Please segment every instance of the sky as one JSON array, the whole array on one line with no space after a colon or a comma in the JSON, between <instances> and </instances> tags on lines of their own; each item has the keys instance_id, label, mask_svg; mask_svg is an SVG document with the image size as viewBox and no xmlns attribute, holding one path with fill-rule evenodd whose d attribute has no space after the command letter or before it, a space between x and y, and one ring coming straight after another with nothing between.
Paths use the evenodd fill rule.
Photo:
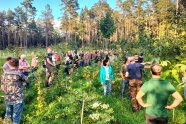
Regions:
<instances>
[{"instance_id":1,"label":"sky","mask_svg":"<svg viewBox=\"0 0 186 124\"><path fill-rule=\"evenodd\" d=\"M60 9L61 9L60 4L61 4L61 0L34 0L33 2L33 6L36 7L37 11L37 13L36 18L40 18L42 14L40 13L45 10L45 5L48 4L49 4L52 10L52 14L54 15L54 19L56 20L60 20L59 19L62 15ZM24 1L22 0L0 0L0 11L5 10L7 11L9 9L14 10L14 8L18 7L16 6L21 6L21 4L20 3ZM80 13L81 9L85 7L86 5L89 9L97 2L99 1L97 0L78 0L79 6L79 11ZM107 1L111 8L115 9L116 0L107 0Z\"/></svg>"}]
</instances>

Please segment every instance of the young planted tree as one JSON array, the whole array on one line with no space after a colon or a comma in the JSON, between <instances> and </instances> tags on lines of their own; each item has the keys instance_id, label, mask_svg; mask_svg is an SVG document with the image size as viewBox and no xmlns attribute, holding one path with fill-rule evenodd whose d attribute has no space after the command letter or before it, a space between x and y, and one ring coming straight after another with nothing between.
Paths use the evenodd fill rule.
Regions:
<instances>
[{"instance_id":1,"label":"young planted tree","mask_svg":"<svg viewBox=\"0 0 186 124\"><path fill-rule=\"evenodd\" d=\"M116 31L116 27L114 21L114 20L110 13L107 13L105 18L102 19L100 23L100 29L104 38L107 40L105 45L106 47L107 49L108 47L108 41L112 34Z\"/></svg>"}]
</instances>

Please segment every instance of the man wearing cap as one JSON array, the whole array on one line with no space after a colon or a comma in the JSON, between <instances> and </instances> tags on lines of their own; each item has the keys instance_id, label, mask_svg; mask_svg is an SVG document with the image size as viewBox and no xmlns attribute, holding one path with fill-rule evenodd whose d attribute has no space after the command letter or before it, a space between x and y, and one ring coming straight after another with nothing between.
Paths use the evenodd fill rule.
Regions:
<instances>
[{"instance_id":1,"label":"man wearing cap","mask_svg":"<svg viewBox=\"0 0 186 124\"><path fill-rule=\"evenodd\" d=\"M126 77L130 78L129 79L129 90L131 99L132 109L133 112L136 112L141 109L141 107L138 103L136 99L136 95L138 91L139 91L142 84L142 75L141 70L144 68L150 68L150 66L143 66L146 64L151 64L149 63L140 63L136 62L138 61L138 55L134 55L134 57L130 57L130 60L131 64L128 64L126 68Z\"/></svg>"},{"instance_id":2,"label":"man wearing cap","mask_svg":"<svg viewBox=\"0 0 186 124\"><path fill-rule=\"evenodd\" d=\"M167 109L172 109L178 106L183 100L180 94L179 94L171 83L167 81L162 79L161 76L162 70L162 66L155 64L156 65L152 65L151 68L152 78L148 81L144 83L137 95L136 98L138 102L141 106L146 107L146 124L168 124L168 118ZM167 105L168 103L168 99L171 94L174 99L173 103L171 105ZM147 95L146 103L143 102L142 97L145 95Z\"/></svg>"}]
</instances>

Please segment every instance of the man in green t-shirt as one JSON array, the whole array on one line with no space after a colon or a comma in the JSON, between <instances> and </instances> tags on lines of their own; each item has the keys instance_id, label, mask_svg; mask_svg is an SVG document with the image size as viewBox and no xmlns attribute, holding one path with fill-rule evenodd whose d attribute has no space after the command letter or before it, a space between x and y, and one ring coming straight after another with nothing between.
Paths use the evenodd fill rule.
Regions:
<instances>
[{"instance_id":1,"label":"man in green t-shirt","mask_svg":"<svg viewBox=\"0 0 186 124\"><path fill-rule=\"evenodd\" d=\"M136 98L138 102L141 106L146 107L146 124L167 124L168 122L168 118L167 109L172 109L179 105L183 100L180 94L179 94L171 83L165 80L164 80L160 77L162 72L162 66L155 64L156 65L152 65L151 68L152 78L148 81L144 83L137 95ZM170 105L167 105L168 99L171 94L173 98L175 98L174 102ZM147 95L146 103L143 102L142 97L145 95Z\"/></svg>"}]
</instances>

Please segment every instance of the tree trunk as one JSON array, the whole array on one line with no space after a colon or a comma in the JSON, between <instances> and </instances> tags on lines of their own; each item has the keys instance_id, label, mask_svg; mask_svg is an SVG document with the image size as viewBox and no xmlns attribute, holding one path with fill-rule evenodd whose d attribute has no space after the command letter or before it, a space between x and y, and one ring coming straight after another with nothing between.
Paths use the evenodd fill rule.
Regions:
<instances>
[{"instance_id":1,"label":"tree trunk","mask_svg":"<svg viewBox=\"0 0 186 124\"><path fill-rule=\"evenodd\" d=\"M9 29L10 27L8 25L8 48L10 44L10 30Z\"/></svg>"},{"instance_id":2,"label":"tree trunk","mask_svg":"<svg viewBox=\"0 0 186 124\"><path fill-rule=\"evenodd\" d=\"M48 46L48 32L46 28L45 35L45 43L47 49Z\"/></svg>"},{"instance_id":3,"label":"tree trunk","mask_svg":"<svg viewBox=\"0 0 186 124\"><path fill-rule=\"evenodd\" d=\"M5 49L5 42L4 38L5 36L4 32L4 28L2 28L2 37L3 49Z\"/></svg>"}]
</instances>

